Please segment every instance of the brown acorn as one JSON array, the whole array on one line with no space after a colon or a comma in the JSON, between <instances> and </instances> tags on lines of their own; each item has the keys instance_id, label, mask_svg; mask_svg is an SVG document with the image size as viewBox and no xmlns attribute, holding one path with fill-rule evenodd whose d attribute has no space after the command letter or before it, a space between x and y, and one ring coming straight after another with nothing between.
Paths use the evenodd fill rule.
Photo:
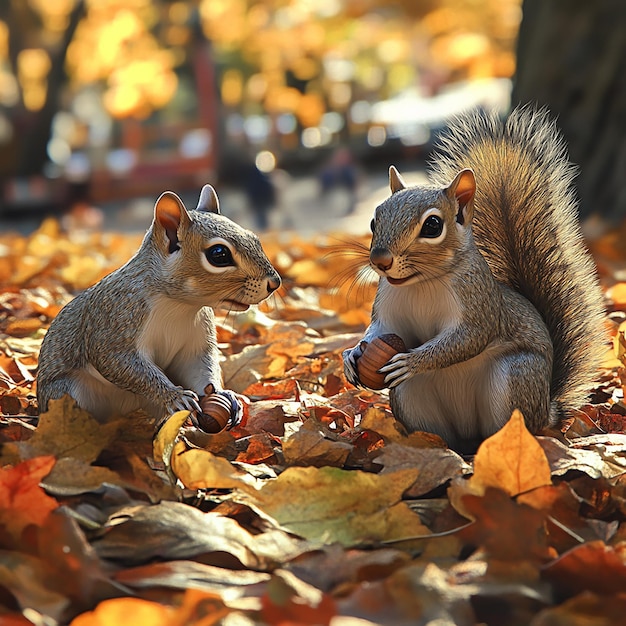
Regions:
<instances>
[{"instance_id":1,"label":"brown acorn","mask_svg":"<svg viewBox=\"0 0 626 626\"><path fill-rule=\"evenodd\" d=\"M231 402L229 398L223 395L216 393L212 393L201 397L199 401L202 413L197 416L197 420L203 431L210 433L216 433L222 431L227 426L231 413Z\"/></svg>"},{"instance_id":2,"label":"brown acorn","mask_svg":"<svg viewBox=\"0 0 626 626\"><path fill-rule=\"evenodd\" d=\"M369 388L378 390L386 387L384 380L386 375L378 372L378 369L385 365L394 355L402 352L406 352L406 347L402 338L395 334L391 333L377 337L369 343L365 342L361 344L365 346L363 353L357 362L357 367L359 379L363 385Z\"/></svg>"}]
</instances>

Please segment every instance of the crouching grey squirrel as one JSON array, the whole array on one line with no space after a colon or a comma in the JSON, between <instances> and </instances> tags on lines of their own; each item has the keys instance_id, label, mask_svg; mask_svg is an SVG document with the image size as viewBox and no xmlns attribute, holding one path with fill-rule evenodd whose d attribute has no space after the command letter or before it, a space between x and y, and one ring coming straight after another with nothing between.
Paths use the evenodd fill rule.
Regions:
<instances>
[{"instance_id":1,"label":"crouching grey squirrel","mask_svg":"<svg viewBox=\"0 0 626 626\"><path fill-rule=\"evenodd\" d=\"M410 430L426 430L440 435L454 448L473 450L476 444L502 427L516 408L520 409L531 432L555 424L583 402L594 379L605 346L603 299L591 257L584 247L577 220L577 204L572 183L575 168L569 163L564 142L546 111L523 107L514 110L504 123L496 116L473 112L457 119L444 135L432 164L431 185L408 188L395 168L390 169L391 196L375 209L369 263L380 277L365 342L389 332L400 336L408 348L380 368L390 389L390 403L396 418ZM363 351L360 344L343 352L346 377L359 386L357 362Z\"/></svg>"},{"instance_id":2,"label":"crouching grey squirrel","mask_svg":"<svg viewBox=\"0 0 626 626\"><path fill-rule=\"evenodd\" d=\"M241 416L241 405L234 392L223 390L213 308L241 311L264 300L280 286L281 279L264 252L257 236L220 214L218 198L212 186L204 185L196 210L187 211L181 199L172 192L165 192L156 200L153 222L136 254L123 266L77 296L64 307L53 321L41 346L37 384L38 401L41 413L47 410L49 400L68 394L83 408L100 420L143 408L159 422L177 410L201 411L197 400L209 388L231 399L231 423L236 423Z\"/></svg>"}]
</instances>

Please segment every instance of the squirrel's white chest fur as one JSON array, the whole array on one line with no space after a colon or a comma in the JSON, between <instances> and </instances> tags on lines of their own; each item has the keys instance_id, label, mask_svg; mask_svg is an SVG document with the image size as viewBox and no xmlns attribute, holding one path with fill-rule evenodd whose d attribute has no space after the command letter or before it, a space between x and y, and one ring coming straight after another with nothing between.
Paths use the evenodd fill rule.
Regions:
<instances>
[{"instance_id":1,"label":"squirrel's white chest fur","mask_svg":"<svg viewBox=\"0 0 626 626\"><path fill-rule=\"evenodd\" d=\"M461 307L445 279L435 282L421 283L399 287L392 286L383 279L380 284L377 299L377 319L386 332L393 332L401 336L409 348L417 347L437 335L444 328L457 325L461 318Z\"/></svg>"},{"instance_id":2,"label":"squirrel's white chest fur","mask_svg":"<svg viewBox=\"0 0 626 626\"><path fill-rule=\"evenodd\" d=\"M189 384L197 393L201 393L208 381L204 380L205 370L200 362L206 345L206 328L199 308L179 303L163 296L156 296L150 303L150 313L137 340L136 347L138 351L168 375L176 384L198 379L198 384ZM71 395L76 399L80 406L86 407L97 419L103 419L112 414L122 414L144 407L150 412L156 410L151 402L129 391L120 388L105 378L91 363L84 368L74 373Z\"/></svg>"},{"instance_id":3,"label":"squirrel's white chest fur","mask_svg":"<svg viewBox=\"0 0 626 626\"><path fill-rule=\"evenodd\" d=\"M200 313L199 308L180 303L163 296L157 296L151 302L149 316L138 339L137 349L162 369L166 369L174 359L179 359L187 355L191 358L203 351L206 341L206 330L200 319Z\"/></svg>"}]
</instances>

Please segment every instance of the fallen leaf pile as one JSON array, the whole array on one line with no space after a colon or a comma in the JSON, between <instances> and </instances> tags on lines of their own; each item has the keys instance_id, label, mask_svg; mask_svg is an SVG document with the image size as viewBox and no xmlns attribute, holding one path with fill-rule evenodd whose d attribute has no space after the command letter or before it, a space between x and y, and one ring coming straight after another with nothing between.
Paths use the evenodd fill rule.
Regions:
<instances>
[{"instance_id":1,"label":"fallen leaf pile","mask_svg":"<svg viewBox=\"0 0 626 626\"><path fill-rule=\"evenodd\" d=\"M46 328L60 309L74 295L125 261L138 247L139 237L99 233L65 235L51 219L31 236L0 235L0 623L98 625L240 624L357 626L419 624L594 625L623 623L626 607L626 406L623 400L626 377L626 283L615 232L594 246L607 296L607 324L613 332L602 377L591 398L561 430L531 436L517 411L502 430L483 443L474 457L460 457L434 434L406 432L391 414L386 393L353 389L343 377L341 351L357 342L367 324L376 282L358 273L358 258L328 252L333 240L308 241L286 233L264 237L264 247L285 281L277 297L253 311L219 318L218 333L226 387L249 397L240 426L211 435L188 426L186 411L172 415L152 441L153 424L140 413L101 425L66 398L51 402L48 412L39 416L35 398L37 355Z\"/></svg>"}]
</instances>

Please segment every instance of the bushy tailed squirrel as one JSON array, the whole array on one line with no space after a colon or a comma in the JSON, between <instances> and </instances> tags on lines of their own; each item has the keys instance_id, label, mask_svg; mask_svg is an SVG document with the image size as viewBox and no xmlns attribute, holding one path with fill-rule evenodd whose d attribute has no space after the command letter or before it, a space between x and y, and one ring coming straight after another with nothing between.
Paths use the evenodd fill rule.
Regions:
<instances>
[{"instance_id":1,"label":"bushy tailed squirrel","mask_svg":"<svg viewBox=\"0 0 626 626\"><path fill-rule=\"evenodd\" d=\"M231 423L236 423L241 416L241 405L234 393L222 387L213 308L241 311L265 299L280 286L281 280L263 250L257 236L220 214L218 198L212 186L204 185L196 210L187 211L181 199L173 192L164 192L156 201L153 222L136 254L123 266L77 296L64 307L53 321L45 337L40 351L37 390L40 411L46 411L49 400L68 394L83 408L100 420L143 408L159 422L175 411L185 409L201 413L197 398L211 389L231 399Z\"/></svg>"},{"instance_id":2,"label":"bushy tailed squirrel","mask_svg":"<svg viewBox=\"0 0 626 626\"><path fill-rule=\"evenodd\" d=\"M594 379L605 344L603 299L592 258L584 247L577 219L577 204L573 187L574 167L569 163L564 140L546 111L520 106L503 122L495 115L474 112L457 118L443 135L431 166L430 186L408 187L394 167L390 168L391 196L376 208L368 263L380 276L369 326L363 338L366 342L389 332L400 336L407 347L380 369L390 390L390 405L397 419L411 431L422 430L438 433L451 447L467 452L503 426L518 407L532 433L555 424L585 400ZM346 378L358 386L357 361L363 350L361 344L343 353Z\"/></svg>"}]
</instances>

